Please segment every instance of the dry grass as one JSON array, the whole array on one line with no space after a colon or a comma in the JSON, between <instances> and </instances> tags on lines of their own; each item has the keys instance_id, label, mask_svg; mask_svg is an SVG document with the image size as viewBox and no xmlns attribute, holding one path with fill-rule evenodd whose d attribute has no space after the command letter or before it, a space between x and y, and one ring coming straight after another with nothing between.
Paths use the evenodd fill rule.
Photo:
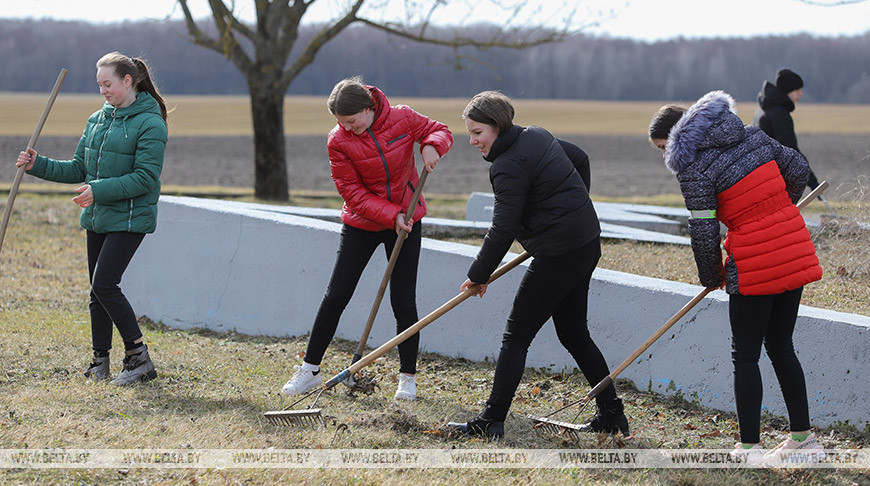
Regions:
<instances>
[{"instance_id":1,"label":"dry grass","mask_svg":"<svg viewBox=\"0 0 870 486\"><path fill-rule=\"evenodd\" d=\"M650 116L665 102L615 102L580 100L532 100L516 99L517 124L546 126L552 133L567 135L595 134L628 135L646 134ZM252 128L249 97L244 96L167 96L166 101L171 113L169 119L170 134L177 136L217 136L252 135ZM794 114L797 133L870 134L870 105L801 104ZM285 134L290 135L325 135L336 123L325 108L326 96L287 96L285 100ZM0 92L0 135L30 135L45 104L47 94ZM43 133L47 135L80 135L85 119L102 105L103 99L97 94L62 94L57 99ZM406 104L434 119L445 122L455 134L466 134L460 115L468 100L464 98L398 98L390 98L393 104ZM756 107L755 103L738 103L738 112L746 123L751 123Z\"/></svg>"},{"instance_id":2,"label":"dry grass","mask_svg":"<svg viewBox=\"0 0 870 486\"><path fill-rule=\"evenodd\" d=\"M493 363L476 363L424 353L419 360L420 401L401 404L391 401L399 361L393 351L366 369L381 379L381 389L372 396L347 397L341 386L320 399L330 419L328 426L317 430L274 427L260 418L263 411L287 406L277 390L304 349L307 339L257 337L197 330L177 330L145 321L145 334L161 376L158 381L128 389L116 389L107 384L90 385L80 375L90 352L84 236L77 224L77 208L64 196L21 195L16 203L14 218L0 258L0 397L0 448L432 448L694 448L730 448L737 430L734 415L698 407L682 399L639 392L619 382L636 437L620 442L590 435L582 444L568 444L535 433L519 413L541 414L586 391L587 384L575 373L554 375L529 368L520 386L505 441L489 442L451 438L444 434L445 421L469 418L479 410L489 391ZM0 470L0 483L29 484L431 484L719 484L799 483L804 484L868 484L867 472L824 470L659 470L303 470L161 470L129 469L52 471ZM868 435L844 428L822 430L824 446L830 448L865 448L870 442ZM355 347L353 342L339 341L330 348L323 365L328 376L347 366ZM770 445L781 437L785 422L768 416L764 421L763 440ZM626 252L665 252L666 247L644 248L619 243ZM118 372L118 351L113 357L113 372Z\"/></svg>"}]
</instances>

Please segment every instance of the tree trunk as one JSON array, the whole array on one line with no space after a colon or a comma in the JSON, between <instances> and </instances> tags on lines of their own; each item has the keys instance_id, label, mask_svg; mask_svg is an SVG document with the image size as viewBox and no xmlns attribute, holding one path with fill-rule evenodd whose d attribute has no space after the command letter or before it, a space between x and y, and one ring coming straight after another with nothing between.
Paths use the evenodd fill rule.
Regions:
<instances>
[{"instance_id":1,"label":"tree trunk","mask_svg":"<svg viewBox=\"0 0 870 486\"><path fill-rule=\"evenodd\" d=\"M254 180L255 198L277 201L287 201L289 197L289 189L285 148L285 139L283 123L284 96L286 88L282 87L272 80L265 80L265 75L260 78L249 82L254 138Z\"/></svg>"}]
</instances>

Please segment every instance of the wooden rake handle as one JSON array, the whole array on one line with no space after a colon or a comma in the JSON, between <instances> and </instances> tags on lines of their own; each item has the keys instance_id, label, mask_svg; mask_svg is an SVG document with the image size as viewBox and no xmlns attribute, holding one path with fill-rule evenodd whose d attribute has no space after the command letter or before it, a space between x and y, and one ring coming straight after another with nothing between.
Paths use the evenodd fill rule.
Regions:
<instances>
[{"instance_id":1,"label":"wooden rake handle","mask_svg":"<svg viewBox=\"0 0 870 486\"><path fill-rule=\"evenodd\" d=\"M357 372L409 338L468 298L478 293L480 285L473 285L468 288L438 308L398 335L363 357L358 361L323 384L324 388L330 388ZM530 253L525 251L500 267L492 274L487 283L490 284L530 257Z\"/></svg>"},{"instance_id":2,"label":"wooden rake handle","mask_svg":"<svg viewBox=\"0 0 870 486\"><path fill-rule=\"evenodd\" d=\"M614 381L616 377L665 333L690 310L708 294L715 288L704 288L667 321L649 338L606 377L588 392L584 398L558 410L557 412L581 402L588 402L598 395ZM829 186L825 180L795 206L801 209L818 196Z\"/></svg>"},{"instance_id":3,"label":"wooden rake handle","mask_svg":"<svg viewBox=\"0 0 870 486\"><path fill-rule=\"evenodd\" d=\"M65 68L62 68L52 90L34 131L28 143L27 148L34 148L51 109L68 72ZM9 194L0 227L0 251L2 247L11 214L12 207L14 203L20 184L25 172L24 165L17 169Z\"/></svg>"},{"instance_id":4,"label":"wooden rake handle","mask_svg":"<svg viewBox=\"0 0 870 486\"><path fill-rule=\"evenodd\" d=\"M377 294L371 309L362 335L359 342L356 352L353 357L352 363L356 362L362 357L362 353L365 349L368 338L390 279L398 257L408 232L404 230L400 230L389 260ZM424 166L421 172L418 184L413 194L412 199L404 215L404 219L406 223L410 220L420 198L425 182L428 177L429 173Z\"/></svg>"}]
</instances>

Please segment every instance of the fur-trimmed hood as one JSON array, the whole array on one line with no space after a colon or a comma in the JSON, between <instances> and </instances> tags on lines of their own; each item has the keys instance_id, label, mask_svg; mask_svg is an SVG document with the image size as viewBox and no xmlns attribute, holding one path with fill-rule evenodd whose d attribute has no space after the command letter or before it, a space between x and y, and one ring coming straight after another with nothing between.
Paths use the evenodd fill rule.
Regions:
<instances>
[{"instance_id":1,"label":"fur-trimmed hood","mask_svg":"<svg viewBox=\"0 0 870 486\"><path fill-rule=\"evenodd\" d=\"M665 157L665 164L672 173L677 174L694 162L696 155L700 150L731 145L740 141L745 137L745 128L743 122L736 114L736 102L731 96L723 91L712 91L702 97L686 111L670 132Z\"/></svg>"}]
</instances>

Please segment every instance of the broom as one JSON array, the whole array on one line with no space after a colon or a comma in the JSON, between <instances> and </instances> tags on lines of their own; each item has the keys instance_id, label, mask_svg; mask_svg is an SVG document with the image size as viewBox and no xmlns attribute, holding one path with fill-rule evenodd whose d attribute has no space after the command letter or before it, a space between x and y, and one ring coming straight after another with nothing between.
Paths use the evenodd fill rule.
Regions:
<instances>
[{"instance_id":1,"label":"broom","mask_svg":"<svg viewBox=\"0 0 870 486\"><path fill-rule=\"evenodd\" d=\"M568 437L576 441L580 441L581 433L581 426L575 423L577 419L590 402L614 381L616 377L646 350L709 293L716 289L712 288L704 288L667 321L649 338L614 370L594 387L582 398L566 405L543 417L527 416L536 428L560 437ZM564 422L549 418L557 413L570 407L583 403L571 422ZM818 196L829 186L825 180L796 205L799 209Z\"/></svg>"},{"instance_id":2,"label":"broom","mask_svg":"<svg viewBox=\"0 0 870 486\"><path fill-rule=\"evenodd\" d=\"M325 424L321 408L314 408L322 393L348 378L386 353L455 307L468 298L478 293L480 285L473 285L444 304L401 333L368 354L324 383L321 388L313 390L283 410L265 412L264 416L267 420L276 425L299 426ZM524 252L497 269L488 280L488 285L527 259L531 256L528 252ZM315 393L317 394L312 404L304 410L289 410Z\"/></svg>"},{"instance_id":3,"label":"broom","mask_svg":"<svg viewBox=\"0 0 870 486\"><path fill-rule=\"evenodd\" d=\"M68 72L65 68L62 68L47 101L41 116L33 133L32 134L27 146L28 149L34 148L63 82ZM2 247L11 214L12 208L22 179L25 172L25 166L23 165L18 168L11 187L2 219L0 223L0 251Z\"/></svg>"}]
</instances>

